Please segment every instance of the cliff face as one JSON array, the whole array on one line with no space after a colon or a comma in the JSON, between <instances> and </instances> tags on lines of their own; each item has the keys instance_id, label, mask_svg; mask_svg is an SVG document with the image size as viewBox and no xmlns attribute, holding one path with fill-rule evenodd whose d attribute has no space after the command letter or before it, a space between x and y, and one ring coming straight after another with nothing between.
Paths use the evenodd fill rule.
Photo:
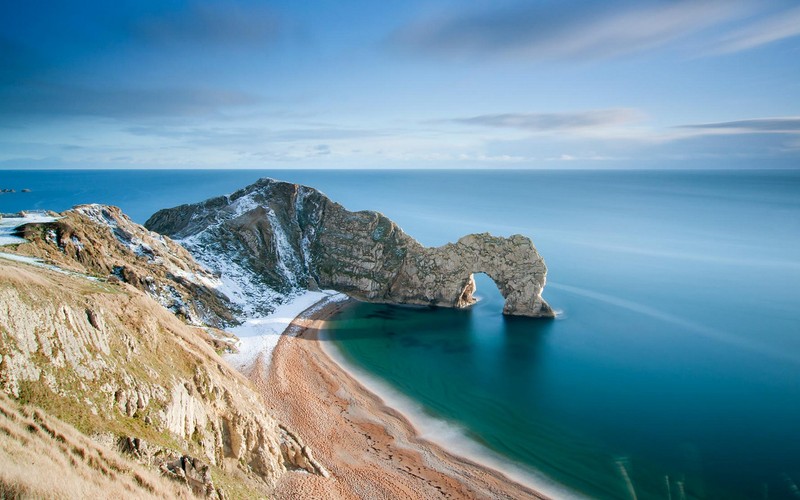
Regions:
<instances>
[{"instance_id":1,"label":"cliff face","mask_svg":"<svg viewBox=\"0 0 800 500\"><path fill-rule=\"evenodd\" d=\"M223 285L220 279L198 264L182 246L133 222L116 207L100 205L82 205L58 215L54 222L23 225L20 235L28 242L17 247L17 253L45 260L64 269L101 278L125 282L144 292L189 323L197 325L209 325L220 328L236 322L232 313L236 308L220 290Z\"/></svg>"},{"instance_id":2,"label":"cliff face","mask_svg":"<svg viewBox=\"0 0 800 500\"><path fill-rule=\"evenodd\" d=\"M202 269L182 247L134 224L112 207L86 206L64 213L59 221L25 226L21 232L32 240L13 249L14 253L42 257L49 267L0 259L0 389L21 402L34 404L83 432L189 485L194 493L217 498L221 482L229 495L239 489L243 497L264 496L285 471L296 469L315 474L327 474L296 435L275 421L265 410L262 401L247 380L218 357L209 328L190 324L202 317L224 321L224 299L211 287L217 278ZM164 299L163 289L172 292Z\"/></svg>"},{"instance_id":3,"label":"cliff face","mask_svg":"<svg viewBox=\"0 0 800 500\"><path fill-rule=\"evenodd\" d=\"M242 288L234 300L249 304L256 311L269 310L273 304L301 289L330 288L366 301L458 307L464 307L473 303L474 282L472 273L484 272L496 282L505 299L504 314L553 318L553 311L541 296L546 278L546 266L530 240L519 234L506 239L485 234L467 235L457 242L434 248L425 248L382 214L370 211L350 212L315 189L267 179L263 179L231 195L157 212L144 224L148 229L180 240L201 262L225 275L239 277L239 281L275 291L273 295L257 297L254 291Z\"/></svg>"}]
</instances>

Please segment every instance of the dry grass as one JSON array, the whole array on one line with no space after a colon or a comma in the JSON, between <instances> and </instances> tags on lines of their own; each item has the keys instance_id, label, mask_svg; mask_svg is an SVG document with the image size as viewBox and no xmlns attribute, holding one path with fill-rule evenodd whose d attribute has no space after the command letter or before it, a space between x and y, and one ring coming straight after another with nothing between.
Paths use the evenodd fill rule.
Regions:
<instances>
[{"instance_id":1,"label":"dry grass","mask_svg":"<svg viewBox=\"0 0 800 500\"><path fill-rule=\"evenodd\" d=\"M162 498L191 497L191 493L159 474L95 443L85 436L99 434L136 437L165 449L202 458L204 451L196 442L176 436L145 421L148 415L156 417L163 408L164 401L152 399L145 410L133 417L121 413L101 386L106 382L113 386L126 387L121 380L123 373L140 383L154 385L177 379L193 380L197 371L217 374L235 394L246 393L250 383L240 374L226 365L204 339L207 334L202 330L185 324L140 291L126 285L107 285L26 265L0 260L0 292L13 290L17 308L27 318L42 318L54 307L68 309L81 321L87 310L102 312L110 350L105 354L89 341L85 346L90 355L80 362L85 366L94 359L104 359L109 368L93 379L79 377L68 362L58 367L38 349L28 356L44 373L38 380L19 380L18 401L11 399L0 389L0 498ZM214 484L223 488L228 498L265 498L267 483L241 470L234 461L212 468ZM10 313L5 319L0 313L0 355L16 350ZM35 413L41 422L51 422L67 428L51 435L34 418ZM53 389L43 379L48 373L57 386ZM0 300L0 310L11 306ZM49 325L43 325L40 331L47 334ZM104 287L116 288L109 294ZM70 327L76 331L80 325L74 324Z\"/></svg>"},{"instance_id":2,"label":"dry grass","mask_svg":"<svg viewBox=\"0 0 800 500\"><path fill-rule=\"evenodd\" d=\"M67 424L51 417L38 408L20 405L0 391L0 499L30 498L64 499L79 498L192 498L190 491L179 484L169 480L94 442Z\"/></svg>"}]
</instances>

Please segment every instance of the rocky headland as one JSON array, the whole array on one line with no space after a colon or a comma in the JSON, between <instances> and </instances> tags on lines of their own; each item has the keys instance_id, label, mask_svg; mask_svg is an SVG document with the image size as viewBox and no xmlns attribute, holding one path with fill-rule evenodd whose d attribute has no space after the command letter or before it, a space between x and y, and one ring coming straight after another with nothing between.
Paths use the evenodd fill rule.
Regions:
<instances>
[{"instance_id":1,"label":"rocky headland","mask_svg":"<svg viewBox=\"0 0 800 500\"><path fill-rule=\"evenodd\" d=\"M220 272L242 276L246 281L277 292L277 296L263 298L269 303L300 289L330 288L364 301L466 308L474 302L475 283L472 274L482 272L493 279L505 299L504 314L537 317L554 317L554 312L542 297L547 271L544 261L529 238L519 235L504 239L484 233L465 236L456 242L434 248L425 248L382 214L372 211L351 212L313 188L267 179L263 179L233 194L157 212L145 224L146 228L178 240L204 264Z\"/></svg>"}]
</instances>

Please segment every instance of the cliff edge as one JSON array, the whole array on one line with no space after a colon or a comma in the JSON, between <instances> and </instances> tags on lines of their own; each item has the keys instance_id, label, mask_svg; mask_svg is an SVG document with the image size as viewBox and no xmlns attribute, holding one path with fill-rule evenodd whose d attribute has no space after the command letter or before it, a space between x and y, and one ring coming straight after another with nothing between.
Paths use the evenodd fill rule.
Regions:
<instances>
[{"instance_id":1,"label":"cliff edge","mask_svg":"<svg viewBox=\"0 0 800 500\"><path fill-rule=\"evenodd\" d=\"M106 482L133 483L126 496L174 497L173 490L183 495L211 498L251 498L268 496L278 480L290 470L324 476L329 473L314 459L309 447L292 431L271 417L251 382L228 365L218 354L227 348L225 333L204 324L232 322L225 297L215 288L220 279L204 269L179 245L130 221L118 208L89 204L51 217L49 221L25 224L17 229L24 242L2 247L0 257L0 390L13 400L13 404L0 396L0 406L16 409L0 411L6 419L60 420L60 424L28 426L29 433L0 433L0 464L18 464L21 469L0 474L0 497L5 488L39 497L61 497L40 489L35 474L64 474L63 460L71 460L75 490L88 497ZM15 451L32 443L45 448L72 440L75 444L42 459L36 469L25 470ZM161 474L142 476L131 460ZM179 488L158 480L159 475L178 480ZM42 434L57 425L65 428L42 440ZM79 438L78 431L93 440Z\"/></svg>"}]
</instances>

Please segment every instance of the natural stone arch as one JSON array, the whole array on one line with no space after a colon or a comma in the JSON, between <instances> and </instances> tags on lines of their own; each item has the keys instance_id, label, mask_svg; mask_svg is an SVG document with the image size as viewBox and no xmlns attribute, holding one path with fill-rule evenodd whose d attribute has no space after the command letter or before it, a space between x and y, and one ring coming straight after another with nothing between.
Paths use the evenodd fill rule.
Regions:
<instances>
[{"instance_id":1,"label":"natural stone arch","mask_svg":"<svg viewBox=\"0 0 800 500\"><path fill-rule=\"evenodd\" d=\"M419 248L418 252L409 252L391 291L391 297L398 302L454 307L468 307L475 302L473 295L475 290L474 273L484 273L494 282L505 301L503 314L542 317L553 317L553 311L541 296L546 277L546 266L529 238L519 235L503 238L483 233L464 236L457 242L434 248Z\"/></svg>"},{"instance_id":2,"label":"natural stone arch","mask_svg":"<svg viewBox=\"0 0 800 500\"><path fill-rule=\"evenodd\" d=\"M479 290L478 284L476 279L476 275L483 275L492 283L497 292L503 297L504 301L507 295L506 291L502 289L497 280L488 273L483 270L475 270L465 279L462 291L455 305L454 306L458 308L466 308L474 305L477 301L475 295ZM485 287L481 287L480 290L485 291Z\"/></svg>"},{"instance_id":3,"label":"natural stone arch","mask_svg":"<svg viewBox=\"0 0 800 500\"><path fill-rule=\"evenodd\" d=\"M473 271L464 281L464 287L461 295L455 307L462 308L466 308L478 302L475 296L479 291L482 296L486 294L488 296L497 294L505 300L503 294L494 279L487 273L483 271ZM479 274L483 279L478 279ZM487 288L492 290L487 292Z\"/></svg>"}]
</instances>

